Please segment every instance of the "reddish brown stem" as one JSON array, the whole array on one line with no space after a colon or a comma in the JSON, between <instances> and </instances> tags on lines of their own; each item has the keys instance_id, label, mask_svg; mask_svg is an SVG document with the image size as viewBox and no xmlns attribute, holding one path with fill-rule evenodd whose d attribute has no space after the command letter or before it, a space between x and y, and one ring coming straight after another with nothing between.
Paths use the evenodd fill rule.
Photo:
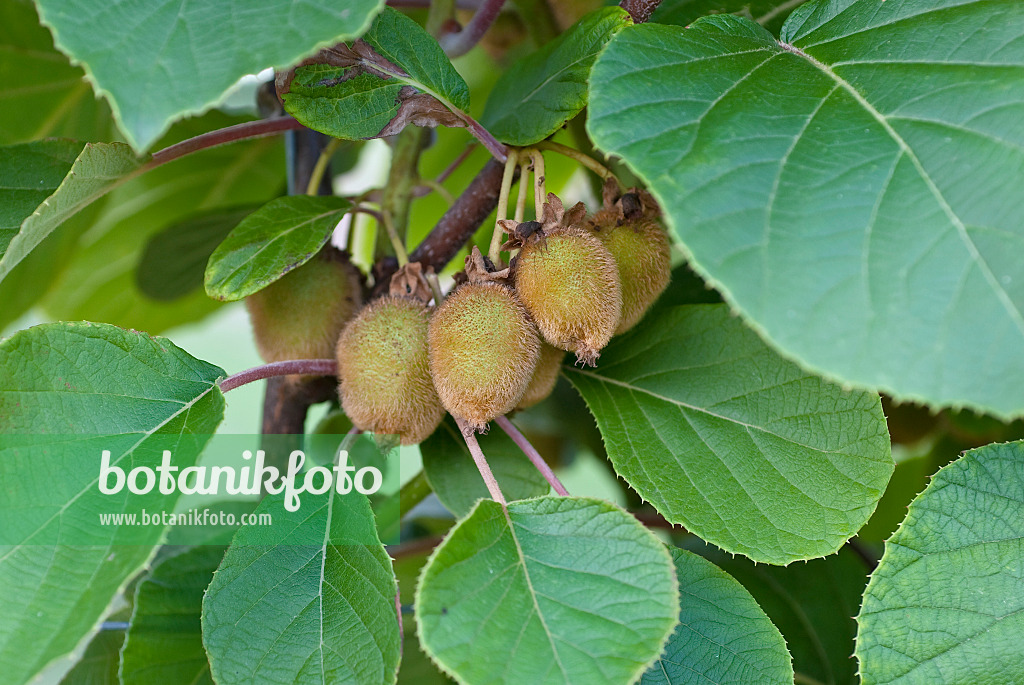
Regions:
<instances>
[{"instance_id":1,"label":"reddish brown stem","mask_svg":"<svg viewBox=\"0 0 1024 685\"><path fill-rule=\"evenodd\" d=\"M147 166L151 168L174 160L197 151L241 140L266 136L292 130L298 130L305 127L291 116L285 116L239 124L199 135L155 152Z\"/></svg>"},{"instance_id":2,"label":"reddish brown stem","mask_svg":"<svg viewBox=\"0 0 1024 685\"><path fill-rule=\"evenodd\" d=\"M243 385L260 380L277 376L296 375L330 376L337 375L337 362L333 359L311 359L309 360L293 360L270 363L249 369L230 376L219 382L219 386L222 392L227 392Z\"/></svg>"},{"instance_id":3,"label":"reddish brown stem","mask_svg":"<svg viewBox=\"0 0 1024 685\"><path fill-rule=\"evenodd\" d=\"M511 422L506 416L500 416L495 419L495 423L509 436L524 453L557 493L562 496L569 496L568 492L543 458L527 439Z\"/></svg>"},{"instance_id":4,"label":"reddish brown stem","mask_svg":"<svg viewBox=\"0 0 1024 685\"><path fill-rule=\"evenodd\" d=\"M619 5L628 12L635 24L645 23L661 3L661 0L622 0Z\"/></svg>"},{"instance_id":5,"label":"reddish brown stem","mask_svg":"<svg viewBox=\"0 0 1024 685\"><path fill-rule=\"evenodd\" d=\"M457 57L466 53L476 45L489 29L500 12L505 0L483 0L470 22L459 32L446 35L441 39L441 44L449 57Z\"/></svg>"}]
</instances>

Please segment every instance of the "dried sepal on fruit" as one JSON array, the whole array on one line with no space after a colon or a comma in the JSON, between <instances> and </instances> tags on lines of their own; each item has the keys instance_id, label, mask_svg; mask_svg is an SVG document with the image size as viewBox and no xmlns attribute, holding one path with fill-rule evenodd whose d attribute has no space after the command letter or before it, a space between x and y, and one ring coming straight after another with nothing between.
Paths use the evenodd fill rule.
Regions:
<instances>
[{"instance_id":1,"label":"dried sepal on fruit","mask_svg":"<svg viewBox=\"0 0 1024 685\"><path fill-rule=\"evenodd\" d=\"M613 255L618 267L622 291L622 315L615 333L621 334L633 327L642 317L668 285L671 271L670 243L666 233L658 222L661 212L654 198L645 189L633 188L619 197L618 186L613 179L604 185L603 196L604 206L590 218L587 224Z\"/></svg>"},{"instance_id":2,"label":"dried sepal on fruit","mask_svg":"<svg viewBox=\"0 0 1024 685\"><path fill-rule=\"evenodd\" d=\"M556 384L560 371L562 361L565 357L566 351L542 341L540 353L536 367L527 388L515 409L520 410L532 407L548 397L552 392Z\"/></svg>"},{"instance_id":3,"label":"dried sepal on fruit","mask_svg":"<svg viewBox=\"0 0 1024 685\"><path fill-rule=\"evenodd\" d=\"M320 359L333 357L336 343L342 330L362 304L362 275L343 252L328 246L307 262L289 272L261 290L247 297L245 301L251 319L255 341L261 357L268 363L296 359Z\"/></svg>"},{"instance_id":4,"label":"dried sepal on fruit","mask_svg":"<svg viewBox=\"0 0 1024 685\"><path fill-rule=\"evenodd\" d=\"M520 248L512 266L516 292L546 341L555 347L575 352L579 361L593 366L618 325L621 316L622 298L617 266L609 250L583 223L586 210L581 202L566 212L559 197L549 192L539 227L533 222L502 221L501 225L512 237L501 249Z\"/></svg>"},{"instance_id":5,"label":"dried sepal on fruit","mask_svg":"<svg viewBox=\"0 0 1024 685\"><path fill-rule=\"evenodd\" d=\"M392 279L392 293L371 302L346 327L336 345L339 375L339 395L343 410L357 428L382 436L395 435L404 445L417 444L427 438L441 422L445 413L430 376L427 346L429 319L432 311L422 299L401 294L410 278L415 282L416 276L401 269Z\"/></svg>"},{"instance_id":6,"label":"dried sepal on fruit","mask_svg":"<svg viewBox=\"0 0 1024 685\"><path fill-rule=\"evenodd\" d=\"M432 316L429 329L429 354L431 374L443 406L455 417L462 420L474 430L483 432L491 420L514 409L520 401L530 382L539 357L540 339L524 308L504 281L503 274L493 274L493 267L475 247L467 262L467 282L456 288Z\"/></svg>"}]
</instances>

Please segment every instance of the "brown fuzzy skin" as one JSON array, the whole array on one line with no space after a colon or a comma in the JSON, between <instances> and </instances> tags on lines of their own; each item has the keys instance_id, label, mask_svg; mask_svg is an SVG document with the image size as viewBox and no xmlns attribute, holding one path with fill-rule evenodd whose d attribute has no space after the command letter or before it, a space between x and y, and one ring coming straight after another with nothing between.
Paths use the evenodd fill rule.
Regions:
<instances>
[{"instance_id":1,"label":"brown fuzzy skin","mask_svg":"<svg viewBox=\"0 0 1024 685\"><path fill-rule=\"evenodd\" d=\"M609 250L615 259L618 268L622 291L622 316L615 331L616 335L626 332L639 322L647 311L669 284L671 269L670 243L665 232L655 220L647 218L640 218L634 221L622 221L620 212L612 210L601 210L594 215L590 222L593 231Z\"/></svg>"},{"instance_id":2,"label":"brown fuzzy skin","mask_svg":"<svg viewBox=\"0 0 1024 685\"><path fill-rule=\"evenodd\" d=\"M435 386L445 408L455 417L463 420L476 430L483 432L491 420L514 409L520 401L532 377L540 352L540 340L523 307L507 287L489 283L467 283L457 288L436 311L430 321L429 334L430 367Z\"/></svg>"},{"instance_id":3,"label":"brown fuzzy skin","mask_svg":"<svg viewBox=\"0 0 1024 685\"><path fill-rule=\"evenodd\" d=\"M555 387L566 351L552 346L546 342L542 342L539 358L532 377L523 396L515 409L521 410L534 406L549 396Z\"/></svg>"},{"instance_id":4,"label":"brown fuzzy skin","mask_svg":"<svg viewBox=\"0 0 1024 685\"><path fill-rule=\"evenodd\" d=\"M582 226L574 224L567 227L560 226L546 233L542 240L531 240L524 245L516 258L514 267L516 291L546 341L555 347L576 352L578 361L594 366L601 350L613 335L621 317L622 297L617 267L613 256L600 240Z\"/></svg>"},{"instance_id":5,"label":"brown fuzzy skin","mask_svg":"<svg viewBox=\"0 0 1024 685\"><path fill-rule=\"evenodd\" d=\"M351 319L362 304L362 277L357 268L344 256L333 250L326 250L301 266L291 271L245 300L251 319L255 341L261 357L268 363L287 360L332 358L339 335L347 322Z\"/></svg>"},{"instance_id":6,"label":"brown fuzzy skin","mask_svg":"<svg viewBox=\"0 0 1024 685\"><path fill-rule=\"evenodd\" d=\"M343 410L357 428L379 435L397 435L403 445L417 444L428 437L439 425L445 413L430 376L427 348L428 325L430 310L425 304L412 298L385 296L368 304L345 329L337 343L337 354L339 374L339 394Z\"/></svg>"}]
</instances>

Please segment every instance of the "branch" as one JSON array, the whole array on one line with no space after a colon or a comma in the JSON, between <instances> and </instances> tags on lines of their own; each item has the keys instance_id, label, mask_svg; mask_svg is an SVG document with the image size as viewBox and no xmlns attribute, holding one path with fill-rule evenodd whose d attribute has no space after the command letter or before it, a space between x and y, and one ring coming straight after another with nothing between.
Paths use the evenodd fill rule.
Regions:
<instances>
[{"instance_id":1,"label":"branch","mask_svg":"<svg viewBox=\"0 0 1024 685\"><path fill-rule=\"evenodd\" d=\"M446 53L450 57L457 57L466 53L476 45L488 30L500 12L505 0L484 0L470 21L461 31L443 36L440 42Z\"/></svg>"},{"instance_id":2,"label":"branch","mask_svg":"<svg viewBox=\"0 0 1024 685\"><path fill-rule=\"evenodd\" d=\"M425 268L429 266L439 273L475 233L483 222L497 206L504 166L491 158L466 189L442 217L431 232L410 255L410 261L420 262ZM398 269L395 260L384 260L375 270L376 285L373 294L378 297L387 290L391 275Z\"/></svg>"},{"instance_id":3,"label":"branch","mask_svg":"<svg viewBox=\"0 0 1024 685\"><path fill-rule=\"evenodd\" d=\"M286 116L243 123L205 133L170 146L154 153L146 167L152 168L174 160L197 151L241 140L272 135L286 131L300 130L306 127L290 116Z\"/></svg>"},{"instance_id":4,"label":"branch","mask_svg":"<svg viewBox=\"0 0 1024 685\"><path fill-rule=\"evenodd\" d=\"M293 360L270 363L249 369L230 376L219 382L219 386L222 392L227 392L243 385L263 379L280 376L294 375L337 376L337 361L333 359L307 359L305 360Z\"/></svg>"},{"instance_id":5,"label":"branch","mask_svg":"<svg viewBox=\"0 0 1024 685\"><path fill-rule=\"evenodd\" d=\"M524 453L557 493L562 496L569 496L568 492L543 458L522 433L504 416L498 416L494 421L516 444Z\"/></svg>"},{"instance_id":6,"label":"branch","mask_svg":"<svg viewBox=\"0 0 1024 685\"><path fill-rule=\"evenodd\" d=\"M619 5L628 12L635 24L644 23L648 21L653 13L661 3L661 0L622 0Z\"/></svg>"}]
</instances>

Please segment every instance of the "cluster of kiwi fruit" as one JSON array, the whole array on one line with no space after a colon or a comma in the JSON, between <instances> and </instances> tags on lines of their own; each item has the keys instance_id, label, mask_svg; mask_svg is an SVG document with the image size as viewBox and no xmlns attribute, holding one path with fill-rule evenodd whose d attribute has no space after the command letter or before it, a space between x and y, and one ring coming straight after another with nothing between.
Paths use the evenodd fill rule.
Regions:
<instances>
[{"instance_id":1,"label":"cluster of kiwi fruit","mask_svg":"<svg viewBox=\"0 0 1024 685\"><path fill-rule=\"evenodd\" d=\"M406 264L391 280L390 293L363 305L360 273L342 254L327 251L248 299L259 348L265 359L337 357L341 407L357 428L405 444L418 444L434 431L448 411L467 432L484 431L493 418L537 404L552 392L565 351L575 352L578 362L593 366L610 338L633 327L668 284L670 264L669 240L657 220L661 213L650 194L635 188L619 196L617 184L605 188L603 208L588 218L582 202L566 211L558 197L549 193L539 221L499 221L510 238L501 249L518 251L507 268L499 269L475 247L449 295L436 307L429 304L433 296L419 263ZM321 322L310 332L309 320ZM324 291L339 294L325 299Z\"/></svg>"}]
</instances>

